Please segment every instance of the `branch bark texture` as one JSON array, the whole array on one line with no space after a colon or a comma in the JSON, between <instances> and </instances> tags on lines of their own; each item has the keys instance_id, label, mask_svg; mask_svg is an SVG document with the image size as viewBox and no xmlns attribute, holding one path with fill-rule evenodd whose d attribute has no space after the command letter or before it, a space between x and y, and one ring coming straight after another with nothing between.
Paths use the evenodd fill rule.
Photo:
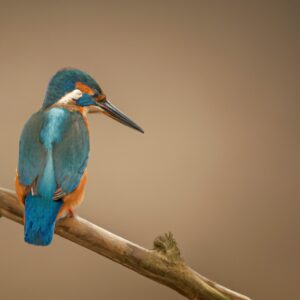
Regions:
<instances>
[{"instance_id":1,"label":"branch bark texture","mask_svg":"<svg viewBox=\"0 0 300 300\"><path fill-rule=\"evenodd\" d=\"M251 300L250 298L228 289L214 282L199 274L188 266L186 264L181 257L179 249L173 235L170 233L157 237L154 242L154 248L151 250L144 248L95 225L88 221L79 217L65 218L57 222L55 233L71 241L106 257L138 273L175 290L187 298L194 300ZM15 192L6 189L0 188L0 215L23 225L23 210L19 204Z\"/></svg>"}]
</instances>

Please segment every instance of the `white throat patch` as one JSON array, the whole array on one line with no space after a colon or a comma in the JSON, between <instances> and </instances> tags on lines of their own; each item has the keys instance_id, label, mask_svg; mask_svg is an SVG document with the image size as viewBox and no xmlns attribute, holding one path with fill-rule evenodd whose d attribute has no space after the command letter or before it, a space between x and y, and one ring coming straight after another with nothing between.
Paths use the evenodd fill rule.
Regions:
<instances>
[{"instance_id":1,"label":"white throat patch","mask_svg":"<svg viewBox=\"0 0 300 300\"><path fill-rule=\"evenodd\" d=\"M68 93L61 98L55 103L60 104L68 104L73 103L73 100L76 100L82 97L83 94L82 93L79 89L74 89L74 90Z\"/></svg>"}]
</instances>

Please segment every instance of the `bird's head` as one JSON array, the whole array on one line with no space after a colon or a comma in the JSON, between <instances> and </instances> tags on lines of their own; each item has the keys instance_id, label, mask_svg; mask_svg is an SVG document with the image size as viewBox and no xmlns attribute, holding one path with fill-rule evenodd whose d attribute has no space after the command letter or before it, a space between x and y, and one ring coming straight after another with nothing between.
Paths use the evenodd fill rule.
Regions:
<instances>
[{"instance_id":1,"label":"bird's head","mask_svg":"<svg viewBox=\"0 0 300 300\"><path fill-rule=\"evenodd\" d=\"M112 118L125 125L143 133L143 129L131 120L111 103L107 99L99 85L90 75L77 69L66 68L59 71L53 76L49 83L45 99L43 105L43 109L46 109L54 105L57 106L62 106L68 108L85 107L87 112L95 113L96 112L102 113Z\"/></svg>"}]
</instances>

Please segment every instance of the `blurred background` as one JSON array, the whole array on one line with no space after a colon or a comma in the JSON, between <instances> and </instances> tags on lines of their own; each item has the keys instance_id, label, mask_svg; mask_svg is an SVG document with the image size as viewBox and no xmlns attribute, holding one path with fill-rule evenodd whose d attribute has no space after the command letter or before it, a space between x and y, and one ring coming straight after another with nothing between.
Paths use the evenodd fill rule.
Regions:
<instances>
[{"instance_id":1,"label":"blurred background","mask_svg":"<svg viewBox=\"0 0 300 300\"><path fill-rule=\"evenodd\" d=\"M90 115L91 147L88 184L85 201L77 211L79 215L110 231L150 249L155 236L171 230L177 240L186 262L200 273L226 286L259 300L297 299L300 263L300 194L299 49L299 1L156 1L0 1L0 11L1 149L0 186L13 189L18 153L18 139L24 123L41 105L49 78L61 67L72 66L87 71L98 81L111 101L145 129L144 136L103 116ZM2 300L69 299L184 299L179 294L106 259L57 236L49 248L32 247L23 242L23 227L1 217L0 222L0 287Z\"/></svg>"}]
</instances>

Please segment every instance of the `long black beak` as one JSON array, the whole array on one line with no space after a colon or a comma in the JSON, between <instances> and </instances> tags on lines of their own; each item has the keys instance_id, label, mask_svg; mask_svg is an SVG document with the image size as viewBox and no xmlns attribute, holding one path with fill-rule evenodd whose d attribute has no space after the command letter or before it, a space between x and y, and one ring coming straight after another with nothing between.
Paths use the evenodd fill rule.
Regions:
<instances>
[{"instance_id":1,"label":"long black beak","mask_svg":"<svg viewBox=\"0 0 300 300\"><path fill-rule=\"evenodd\" d=\"M142 133L144 133L144 130L134 122L130 119L117 108L107 100L105 100L97 102L97 104L103 111L106 115L125 125L138 131Z\"/></svg>"}]
</instances>

